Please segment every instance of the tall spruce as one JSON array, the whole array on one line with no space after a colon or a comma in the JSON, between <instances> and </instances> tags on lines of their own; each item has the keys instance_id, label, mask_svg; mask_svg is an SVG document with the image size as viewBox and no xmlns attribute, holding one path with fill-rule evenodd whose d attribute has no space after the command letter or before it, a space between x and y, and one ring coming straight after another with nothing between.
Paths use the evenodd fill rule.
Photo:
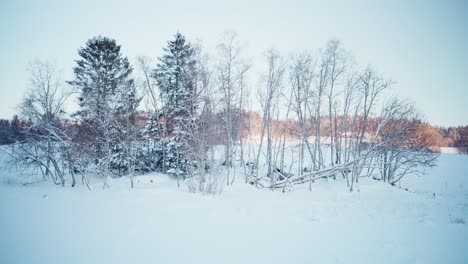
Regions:
<instances>
[{"instance_id":1,"label":"tall spruce","mask_svg":"<svg viewBox=\"0 0 468 264\"><path fill-rule=\"evenodd\" d=\"M184 167L187 162L184 156L186 148L186 136L195 113L196 105L192 99L196 91L196 83L195 78L196 72L195 68L196 64L195 56L195 50L182 34L176 33L173 41L168 41L168 45L164 50L164 55L159 58L159 62L156 67L152 75L160 91L162 106L160 116L164 123L163 136L166 140L164 144L164 166L168 166L171 171L178 175L184 172ZM167 169L163 167L163 172Z\"/></svg>"},{"instance_id":2,"label":"tall spruce","mask_svg":"<svg viewBox=\"0 0 468 264\"><path fill-rule=\"evenodd\" d=\"M107 177L113 166L120 166L116 158L120 159L127 130L126 122L138 105L140 100L137 95L134 81L131 76L133 70L127 58L120 53L121 46L116 44L115 40L105 37L98 36L88 40L85 46L78 51L80 59L76 61L77 65L74 69L75 79L69 82L77 91L80 109L76 115L89 132L93 140L92 145L97 159L106 170Z\"/></svg>"}]
</instances>

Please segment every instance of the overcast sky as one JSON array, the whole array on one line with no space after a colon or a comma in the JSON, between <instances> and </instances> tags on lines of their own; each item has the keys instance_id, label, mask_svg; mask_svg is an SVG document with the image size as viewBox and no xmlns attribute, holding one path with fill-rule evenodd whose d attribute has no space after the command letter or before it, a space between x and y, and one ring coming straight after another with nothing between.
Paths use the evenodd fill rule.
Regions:
<instances>
[{"instance_id":1,"label":"overcast sky","mask_svg":"<svg viewBox=\"0 0 468 264\"><path fill-rule=\"evenodd\" d=\"M180 31L190 39L201 39L207 48L214 48L224 30L235 30L244 46L244 54L255 64L262 64L261 53L270 48L276 48L286 55L297 50L322 48L331 38L340 39L359 65L372 64L380 72L396 81L393 92L399 96L414 101L431 125L468 125L468 5L468 1L320 1L265 1L243 0L229 1L114 1L35 1L3 0L0 4L0 118L9 118L17 112L16 107L21 100L24 91L28 86L27 62L37 59L47 59L63 69L63 79L70 80L78 49L91 37L99 35L115 38L122 47L122 52L133 61L139 55L155 57L161 54L162 48L175 32Z\"/></svg>"}]
</instances>

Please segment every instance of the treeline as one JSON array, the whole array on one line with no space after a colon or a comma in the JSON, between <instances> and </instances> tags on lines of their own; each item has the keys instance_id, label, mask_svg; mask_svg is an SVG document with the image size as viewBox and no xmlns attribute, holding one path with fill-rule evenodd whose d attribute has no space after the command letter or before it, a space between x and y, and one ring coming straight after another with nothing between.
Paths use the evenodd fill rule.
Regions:
<instances>
[{"instance_id":1,"label":"treeline","mask_svg":"<svg viewBox=\"0 0 468 264\"><path fill-rule=\"evenodd\" d=\"M156 171L175 176L178 180L188 180L191 191L215 193L219 191L221 182L231 186L240 171L247 182L257 186L285 190L306 182L312 184L316 179L344 177L351 192L361 177L372 177L395 185L405 174L420 172L422 168L435 165L437 156L432 152L429 139L417 132L425 125L412 104L400 99L386 96L386 91L395 84L370 66L361 68L351 63L350 56L338 40L329 41L325 48L315 52L301 51L287 58L274 49L263 53L265 72L255 77L252 73L235 34L225 33L213 55L200 45L191 43L178 32L163 50L163 55L155 60L140 56L136 62L136 70L141 78L135 79L135 70L115 40L100 36L89 39L78 51L79 59L75 61L74 78L64 83L53 65L39 61L30 65L31 84L20 107L22 120L28 120L11 146L10 154L12 167L39 170L45 178L50 178L57 184L65 185L69 178L73 187L77 183L76 175L81 176L81 182L89 187L90 175L102 177L106 189L109 177L128 176L132 187L135 174ZM77 95L78 111L66 114L64 106L69 100L68 86ZM260 115L252 114L252 104L258 104L261 109ZM252 75L259 82L254 86L250 86Z\"/></svg>"},{"instance_id":2,"label":"treeline","mask_svg":"<svg viewBox=\"0 0 468 264\"><path fill-rule=\"evenodd\" d=\"M417 129L414 130L415 138L423 143L423 142L427 141L431 149L438 152L440 147L457 147L464 148L468 147L468 126L446 127L434 126L424 122L421 122ZM284 128L288 126L288 137L297 137L300 133L300 129L296 122L281 120L274 120L273 126L276 127L275 131L281 131L281 128ZM329 117L323 116L321 122L320 134L325 136L330 134L332 127L330 126ZM252 119L253 123L261 124L262 118L258 113L253 112L251 113L245 113L245 119ZM258 125L253 127L253 135L260 135L260 125ZM313 132L310 130L309 134ZM370 133L371 131L366 131Z\"/></svg>"},{"instance_id":3,"label":"treeline","mask_svg":"<svg viewBox=\"0 0 468 264\"><path fill-rule=\"evenodd\" d=\"M0 119L0 145L12 144L13 143L24 140L23 134L20 132L24 129L23 128L27 126L27 122L26 122L19 120L18 116L16 114L11 120L5 119Z\"/></svg>"},{"instance_id":4,"label":"treeline","mask_svg":"<svg viewBox=\"0 0 468 264\"><path fill-rule=\"evenodd\" d=\"M437 152L439 147L455 147L464 148L468 147L468 126L446 127L433 126L427 123L423 123L413 132L417 134L416 138L422 141L427 140L431 149ZM28 121L20 120L16 114L11 120L7 119L0 119L0 145L6 145L25 140L22 132L28 125ZM257 112L243 112L242 117L244 123L251 122L258 125L253 125L250 132L245 127L241 134L246 139L251 132L254 137L260 137L262 118ZM281 120L274 120L275 131L280 131L288 126L288 137L293 138L297 138L300 133L300 129L296 122ZM219 133L222 129L222 123L221 116L218 116L211 126L218 126L213 131L219 132L210 134L210 144L222 144L223 142L221 133ZM135 116L138 120L137 125L142 130L145 126L148 118L152 112L138 111ZM328 135L331 128L327 117L323 117L322 121L320 135Z\"/></svg>"},{"instance_id":5,"label":"treeline","mask_svg":"<svg viewBox=\"0 0 468 264\"><path fill-rule=\"evenodd\" d=\"M442 137L441 143L437 146L444 147L468 147L468 126L460 126L456 127L450 127L446 128L442 127L436 127L433 129L437 130L438 134L437 136L438 138Z\"/></svg>"}]
</instances>

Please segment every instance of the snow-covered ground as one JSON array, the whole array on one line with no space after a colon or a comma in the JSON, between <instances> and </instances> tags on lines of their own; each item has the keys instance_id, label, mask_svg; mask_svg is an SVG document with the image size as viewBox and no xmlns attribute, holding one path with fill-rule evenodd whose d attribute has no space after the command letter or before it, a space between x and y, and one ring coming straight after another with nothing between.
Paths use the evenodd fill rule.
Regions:
<instances>
[{"instance_id":1,"label":"snow-covered ground","mask_svg":"<svg viewBox=\"0 0 468 264\"><path fill-rule=\"evenodd\" d=\"M439 150L440 153L451 154L460 154L467 153L467 149L465 146L464 148L458 147L440 147Z\"/></svg>"},{"instance_id":2,"label":"snow-covered ground","mask_svg":"<svg viewBox=\"0 0 468 264\"><path fill-rule=\"evenodd\" d=\"M95 179L93 192L80 185L76 188L55 186L50 182L40 182L24 186L15 183L17 178L30 181L16 172L1 169L0 177L0 263L283 263L468 263L468 156L441 154L438 166L423 176L409 176L400 184L411 191L405 191L377 181L361 179L358 192L349 193L343 180L317 181L309 192L308 185L298 187L292 192L284 193L257 189L244 183L239 174L233 187L225 187L222 195L212 196L189 193L185 185L178 189L175 180L159 174L136 177L136 188L131 191L128 178L115 179L110 182L111 189L102 190L100 181Z\"/></svg>"}]
</instances>

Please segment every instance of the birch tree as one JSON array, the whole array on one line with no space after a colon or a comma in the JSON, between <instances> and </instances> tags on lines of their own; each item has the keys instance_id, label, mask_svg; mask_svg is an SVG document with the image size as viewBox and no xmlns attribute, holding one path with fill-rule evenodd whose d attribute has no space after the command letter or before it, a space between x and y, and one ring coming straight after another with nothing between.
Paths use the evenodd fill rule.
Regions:
<instances>
[{"instance_id":1,"label":"birch tree","mask_svg":"<svg viewBox=\"0 0 468 264\"><path fill-rule=\"evenodd\" d=\"M265 90L259 92L260 102L263 109L262 134L260 140L260 146L256 161L257 167L265 132L266 132L267 140L266 160L267 164L267 177L271 178L272 186L275 180L276 163L275 162L273 148L275 132L272 124L275 113L279 111L277 101L280 95L280 89L282 84L286 66L284 59L280 55L278 51L270 50L266 52L265 56L267 63L267 71L263 78L264 78L264 82Z\"/></svg>"},{"instance_id":2,"label":"birch tree","mask_svg":"<svg viewBox=\"0 0 468 264\"><path fill-rule=\"evenodd\" d=\"M379 157L377 160L378 167L380 171L380 180L394 185L402 179L406 175L411 173L415 174L419 174L423 172L425 168L435 166L438 155L434 153L430 149L430 144L426 138L422 137L418 132L418 128L422 125L420 116L412 104L392 97L387 103L382 114L383 118L387 120L381 129L379 140L380 145L378 149Z\"/></svg>"},{"instance_id":3,"label":"birch tree","mask_svg":"<svg viewBox=\"0 0 468 264\"><path fill-rule=\"evenodd\" d=\"M337 103L334 96L337 96L336 86L339 85L342 78L346 70L347 56L345 52L341 47L341 43L337 40L332 40L327 43L325 54L326 60L330 62L326 64L330 69L328 70L329 74L329 84L327 88L326 95L328 99L328 106L329 128L330 150L330 163L332 167L337 161L339 153L339 147L336 143L336 133L337 127L333 126L337 124L334 115L336 115L336 111L334 111Z\"/></svg>"},{"instance_id":4,"label":"birch tree","mask_svg":"<svg viewBox=\"0 0 468 264\"><path fill-rule=\"evenodd\" d=\"M314 150L315 150L314 143L309 142L310 130L310 119L314 118L314 113L309 109L313 109L312 102L312 85L315 76L314 72L315 68L315 63L312 54L309 52L303 52L293 57L290 69L290 79L293 99L292 101L293 109L296 114L298 125L300 129L301 140L299 154L299 168L298 175L302 175L304 167L304 143L307 148L314 168L316 168L316 156Z\"/></svg>"},{"instance_id":5,"label":"birch tree","mask_svg":"<svg viewBox=\"0 0 468 264\"><path fill-rule=\"evenodd\" d=\"M240 106L242 91L244 87L244 80L248 67L243 61L239 42L235 33L231 32L227 32L223 34L221 42L218 45L218 59L216 67L216 79L221 95L221 106L222 118L224 129L224 163L227 169L227 174L226 181L227 185L233 184L230 178L230 170L232 166L232 162L235 151L234 147L236 142L239 138L239 133L235 133L235 121L241 114Z\"/></svg>"}]
</instances>

